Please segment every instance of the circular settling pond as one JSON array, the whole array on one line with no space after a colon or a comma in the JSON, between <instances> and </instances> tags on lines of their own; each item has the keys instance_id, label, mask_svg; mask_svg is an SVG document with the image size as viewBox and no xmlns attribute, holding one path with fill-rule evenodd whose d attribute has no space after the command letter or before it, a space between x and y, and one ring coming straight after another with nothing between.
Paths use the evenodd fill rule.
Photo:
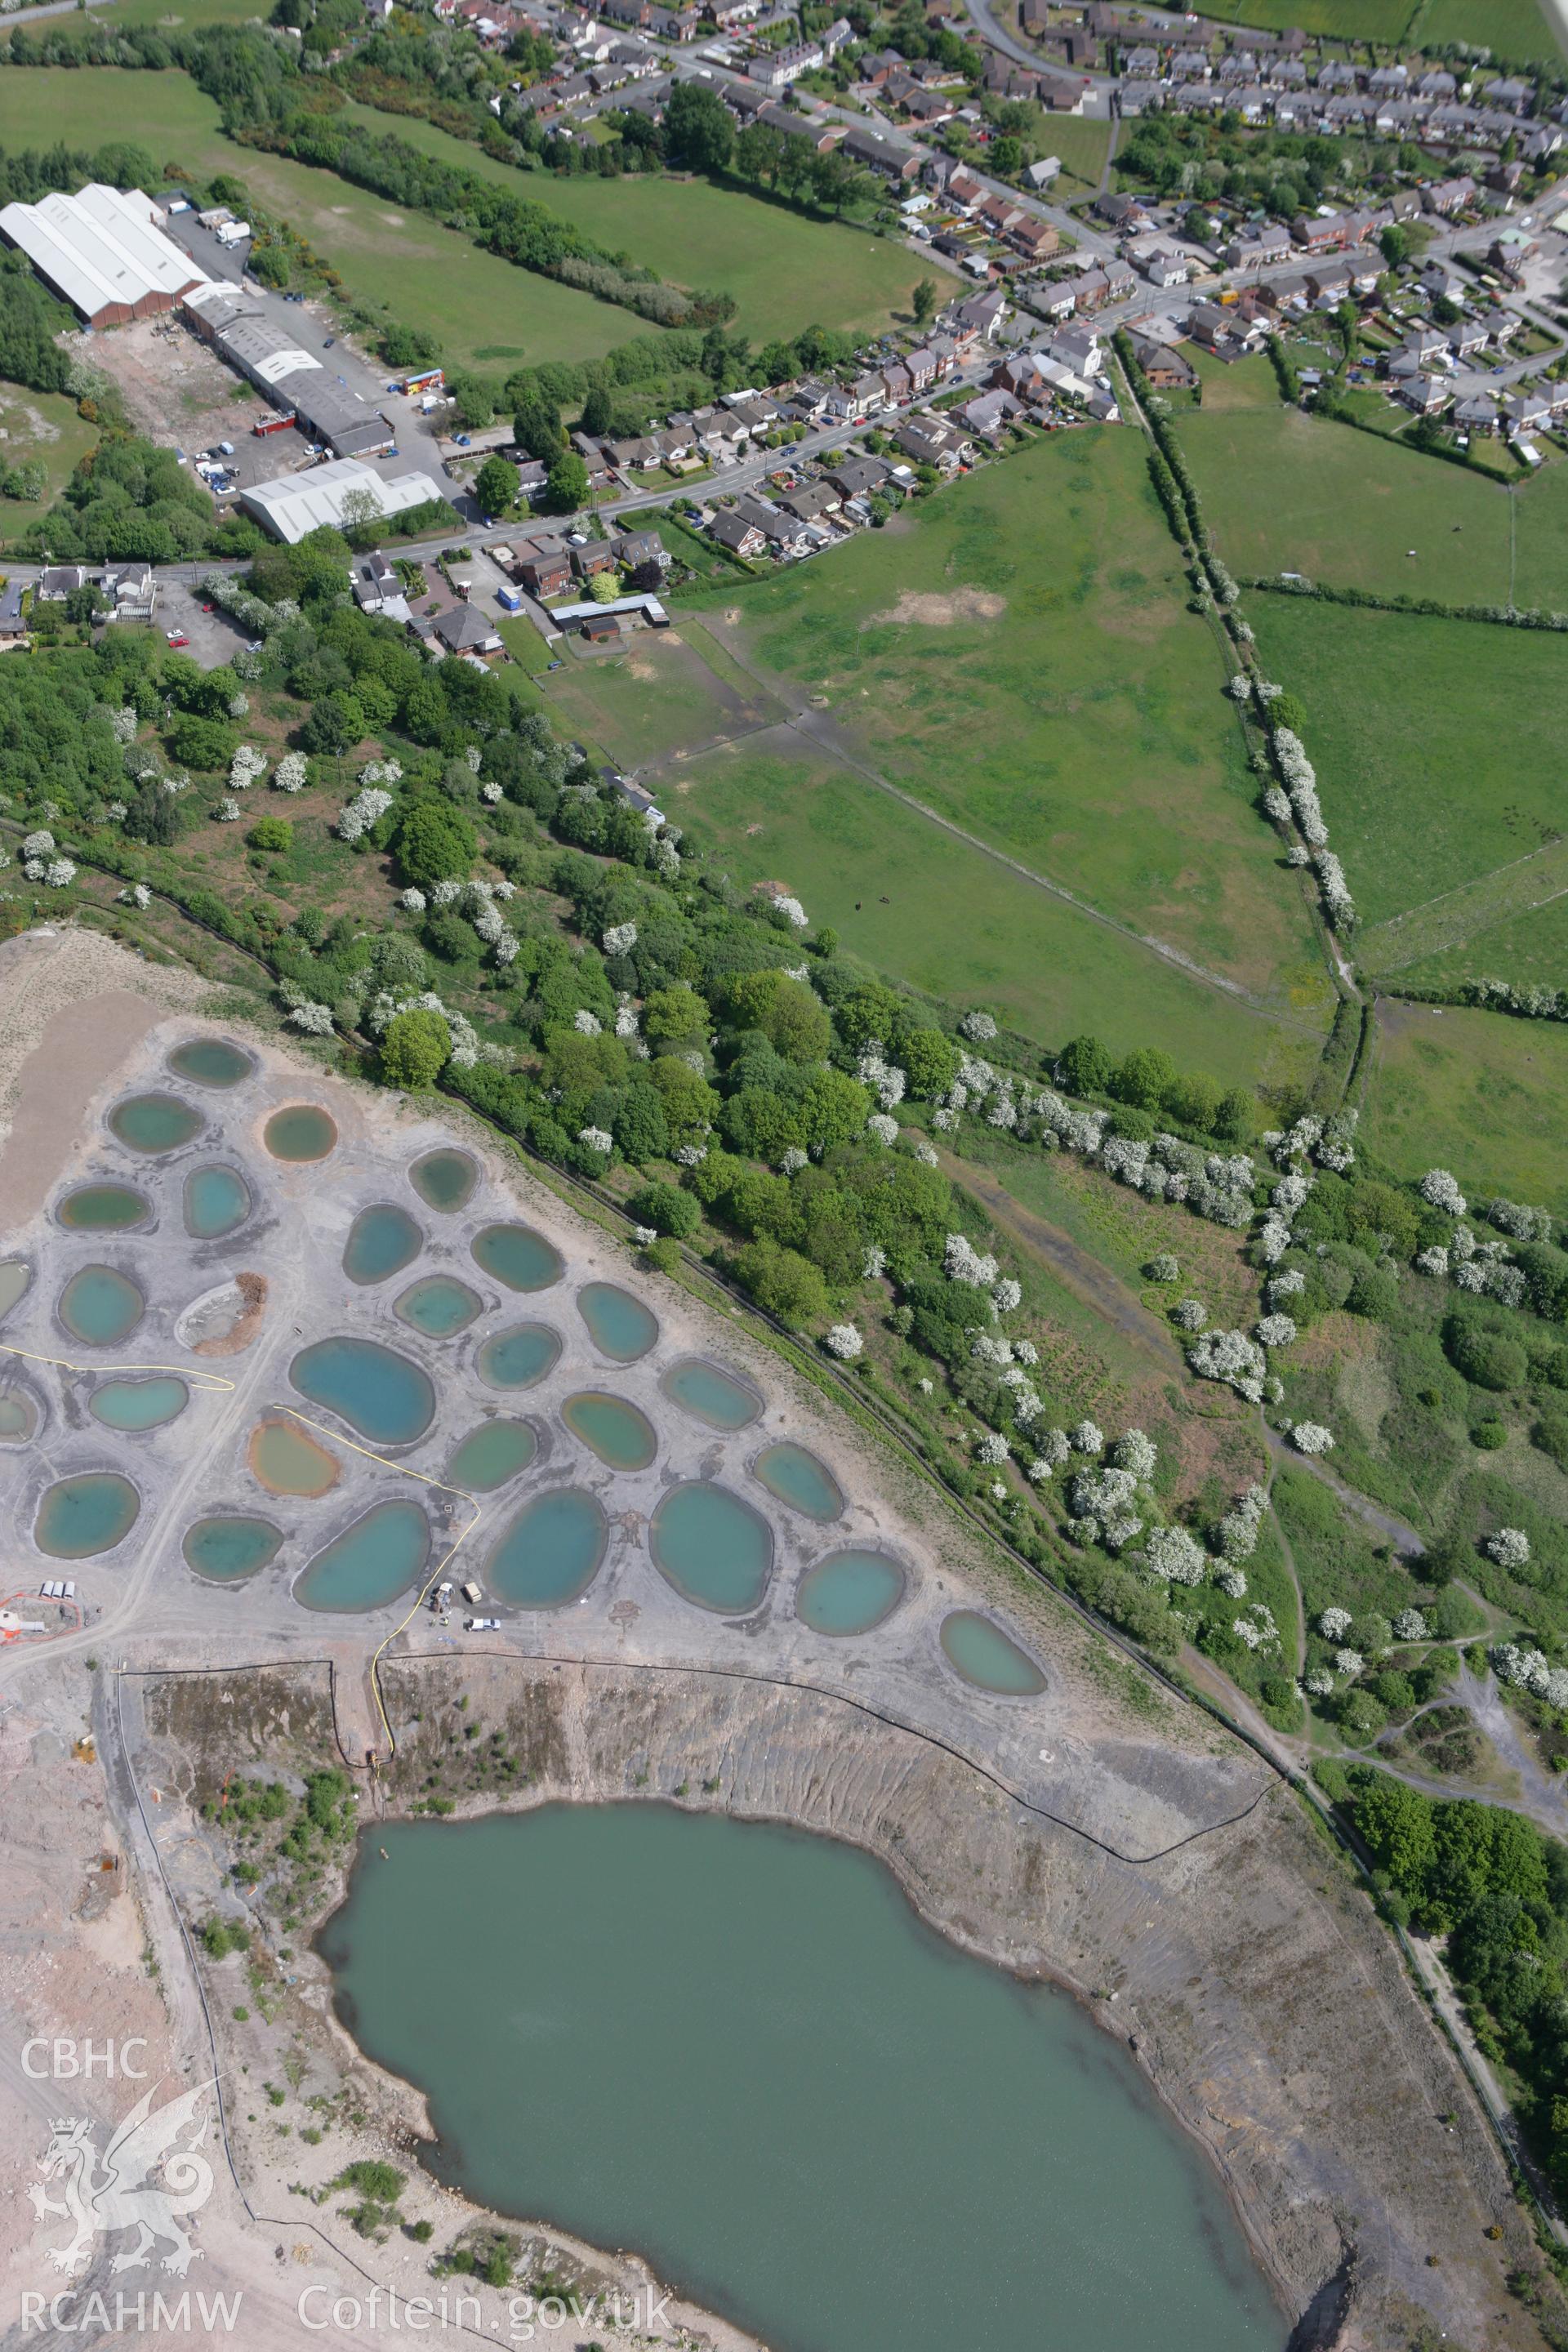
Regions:
<instances>
[{"instance_id":1,"label":"circular settling pond","mask_svg":"<svg viewBox=\"0 0 1568 2352\"><path fill-rule=\"evenodd\" d=\"M174 1096L149 1094L127 1098L109 1114L108 1126L119 1140L131 1150L148 1155L166 1154L192 1139L205 1124L203 1113Z\"/></svg>"},{"instance_id":2,"label":"circular settling pond","mask_svg":"<svg viewBox=\"0 0 1568 2352\"><path fill-rule=\"evenodd\" d=\"M198 1521L188 1529L183 1542L183 1553L189 1565L205 1580L223 1583L238 1582L255 1574L276 1556L283 1541L281 1531L264 1518L241 1516L214 1516Z\"/></svg>"},{"instance_id":3,"label":"circular settling pond","mask_svg":"<svg viewBox=\"0 0 1568 2352\"><path fill-rule=\"evenodd\" d=\"M682 1597L697 1606L726 1615L746 1614L759 1604L768 1585L773 1561L773 1534L766 1521L752 1507L726 1489L704 1481L674 1486L660 1501L650 1526L650 1547L656 1568Z\"/></svg>"},{"instance_id":4,"label":"circular settling pond","mask_svg":"<svg viewBox=\"0 0 1568 2352\"><path fill-rule=\"evenodd\" d=\"M577 1295L576 1304L596 1350L617 1362L629 1363L646 1355L657 1342L659 1326L652 1312L631 1294L611 1284L595 1283L585 1286Z\"/></svg>"},{"instance_id":5,"label":"circular settling pond","mask_svg":"<svg viewBox=\"0 0 1568 2352\"><path fill-rule=\"evenodd\" d=\"M81 1187L67 1195L58 1204L56 1213L61 1224L74 1231L123 1231L145 1223L152 1214L151 1203L144 1195L126 1186L106 1183Z\"/></svg>"},{"instance_id":6,"label":"circular settling pond","mask_svg":"<svg viewBox=\"0 0 1568 2352\"><path fill-rule=\"evenodd\" d=\"M526 1322L488 1337L478 1351L477 1366L480 1378L492 1387L508 1390L530 1387L547 1375L560 1356L562 1344L559 1334L550 1326Z\"/></svg>"},{"instance_id":7,"label":"circular settling pond","mask_svg":"<svg viewBox=\"0 0 1568 2352\"><path fill-rule=\"evenodd\" d=\"M551 1286L562 1277L564 1262L545 1237L522 1224L505 1223L488 1226L476 1234L470 1248L477 1264L493 1278L514 1291L530 1292Z\"/></svg>"},{"instance_id":8,"label":"circular settling pond","mask_svg":"<svg viewBox=\"0 0 1568 2352\"><path fill-rule=\"evenodd\" d=\"M660 1378L661 1390L679 1408L713 1428L728 1432L745 1427L759 1418L763 1407L762 1397L741 1379L701 1359L687 1359L669 1368Z\"/></svg>"},{"instance_id":9,"label":"circular settling pond","mask_svg":"<svg viewBox=\"0 0 1568 2352\"><path fill-rule=\"evenodd\" d=\"M560 1607L577 1599L590 1585L603 1559L607 1541L607 1520L595 1497L581 1489L563 1487L536 1496L512 1520L490 1553L486 1570L488 1583L498 1598L516 1607L540 1609Z\"/></svg>"},{"instance_id":10,"label":"circular settling pond","mask_svg":"<svg viewBox=\"0 0 1568 2352\"><path fill-rule=\"evenodd\" d=\"M268 1492L313 1499L328 1492L337 1483L341 1466L336 1457L291 1419L267 1419L253 1431L247 1450L247 1461L252 1473Z\"/></svg>"},{"instance_id":11,"label":"circular settling pond","mask_svg":"<svg viewBox=\"0 0 1568 2352\"><path fill-rule=\"evenodd\" d=\"M309 1563L293 1590L293 1597L308 1609L332 1612L366 1612L387 1605L416 1581L429 1551L430 1533L424 1512L414 1503L398 1501L380 1504L355 1521Z\"/></svg>"},{"instance_id":12,"label":"circular settling pond","mask_svg":"<svg viewBox=\"0 0 1568 2352\"><path fill-rule=\"evenodd\" d=\"M185 1181L183 1204L184 1226L194 1239L213 1241L235 1230L250 1213L251 1198L247 1185L237 1172L226 1167L216 1165L194 1171Z\"/></svg>"},{"instance_id":13,"label":"circular settling pond","mask_svg":"<svg viewBox=\"0 0 1568 2352\"><path fill-rule=\"evenodd\" d=\"M428 1207L441 1213L453 1213L466 1205L475 1188L479 1173L478 1163L465 1152L453 1149L440 1149L419 1159L409 1171L410 1181L419 1197Z\"/></svg>"},{"instance_id":14,"label":"circular settling pond","mask_svg":"<svg viewBox=\"0 0 1568 2352\"><path fill-rule=\"evenodd\" d=\"M405 1211L391 1204L376 1204L360 1212L350 1230L342 1264L349 1279L360 1286L379 1284L409 1265L419 1253L425 1239L418 1224Z\"/></svg>"},{"instance_id":15,"label":"circular settling pond","mask_svg":"<svg viewBox=\"0 0 1568 2352\"><path fill-rule=\"evenodd\" d=\"M562 1417L572 1433L611 1469L628 1473L647 1467L654 1458L658 1444L652 1425L642 1412L626 1402L605 1392L586 1391L569 1398L562 1408Z\"/></svg>"},{"instance_id":16,"label":"circular settling pond","mask_svg":"<svg viewBox=\"0 0 1568 2352\"><path fill-rule=\"evenodd\" d=\"M15 1444L26 1442L34 1435L39 1423L40 1416L37 1402L31 1392L22 1384L0 1384L0 1444Z\"/></svg>"},{"instance_id":17,"label":"circular settling pond","mask_svg":"<svg viewBox=\"0 0 1568 2352\"><path fill-rule=\"evenodd\" d=\"M311 1105L294 1105L274 1113L267 1121L262 1136L266 1148L277 1160L297 1163L321 1161L333 1150L339 1137L335 1123L324 1108Z\"/></svg>"},{"instance_id":18,"label":"circular settling pond","mask_svg":"<svg viewBox=\"0 0 1568 2352\"><path fill-rule=\"evenodd\" d=\"M168 1057L168 1066L174 1073L199 1086L217 1089L229 1089L252 1073L255 1066L251 1056L237 1045L225 1039L204 1037L191 1040L174 1049Z\"/></svg>"},{"instance_id":19,"label":"circular settling pond","mask_svg":"<svg viewBox=\"0 0 1568 2352\"><path fill-rule=\"evenodd\" d=\"M25 1260L12 1260L0 1265L0 1316L5 1315L22 1297L29 1286L32 1276L31 1267Z\"/></svg>"},{"instance_id":20,"label":"circular settling pond","mask_svg":"<svg viewBox=\"0 0 1568 2352\"><path fill-rule=\"evenodd\" d=\"M76 1559L109 1551L125 1538L139 1514L141 1497L130 1481L115 1473L93 1473L68 1478L51 1486L42 1497L33 1535L38 1549L52 1558Z\"/></svg>"},{"instance_id":21,"label":"circular settling pond","mask_svg":"<svg viewBox=\"0 0 1568 2352\"><path fill-rule=\"evenodd\" d=\"M471 1287L449 1276L433 1276L418 1282L395 1299L394 1311L399 1318L427 1337L437 1339L450 1339L471 1324L482 1310L483 1301Z\"/></svg>"},{"instance_id":22,"label":"circular settling pond","mask_svg":"<svg viewBox=\"0 0 1568 2352\"><path fill-rule=\"evenodd\" d=\"M489 1492L520 1474L532 1460L538 1446L536 1433L527 1423L500 1419L481 1423L460 1443L447 1467L447 1481L458 1488L477 1492Z\"/></svg>"},{"instance_id":23,"label":"circular settling pond","mask_svg":"<svg viewBox=\"0 0 1568 2352\"><path fill-rule=\"evenodd\" d=\"M188 1403L189 1391L184 1380L173 1376L106 1381L95 1389L89 1402L90 1413L103 1425L121 1432L134 1433L154 1429L175 1418Z\"/></svg>"},{"instance_id":24,"label":"circular settling pond","mask_svg":"<svg viewBox=\"0 0 1568 2352\"><path fill-rule=\"evenodd\" d=\"M826 1466L814 1454L795 1444L785 1442L763 1449L752 1465L753 1474L771 1494L795 1510L816 1521L828 1522L840 1517L846 1506L844 1495Z\"/></svg>"},{"instance_id":25,"label":"circular settling pond","mask_svg":"<svg viewBox=\"0 0 1568 2352\"><path fill-rule=\"evenodd\" d=\"M94 1347L113 1345L123 1339L141 1321L146 1304L135 1283L110 1267L93 1265L82 1268L68 1282L59 1300L59 1317L74 1339Z\"/></svg>"},{"instance_id":26,"label":"circular settling pond","mask_svg":"<svg viewBox=\"0 0 1568 2352\"><path fill-rule=\"evenodd\" d=\"M795 1598L795 1615L816 1633L837 1637L865 1633L884 1622L900 1604L907 1583L902 1568L886 1555L871 1551L850 1549L828 1556L816 1563L800 1580Z\"/></svg>"},{"instance_id":27,"label":"circular settling pond","mask_svg":"<svg viewBox=\"0 0 1568 2352\"><path fill-rule=\"evenodd\" d=\"M973 1611L957 1611L943 1619L940 1633L942 1648L959 1676L973 1686L999 1695L1023 1696L1037 1695L1046 1688L1046 1677L1032 1659L989 1619Z\"/></svg>"},{"instance_id":28,"label":"circular settling pond","mask_svg":"<svg viewBox=\"0 0 1568 2352\"><path fill-rule=\"evenodd\" d=\"M435 1392L429 1379L416 1364L376 1342L349 1338L331 1338L306 1348L293 1359L289 1371L290 1383L310 1401L336 1414L374 1444L407 1444L425 1433L435 1413Z\"/></svg>"}]
</instances>

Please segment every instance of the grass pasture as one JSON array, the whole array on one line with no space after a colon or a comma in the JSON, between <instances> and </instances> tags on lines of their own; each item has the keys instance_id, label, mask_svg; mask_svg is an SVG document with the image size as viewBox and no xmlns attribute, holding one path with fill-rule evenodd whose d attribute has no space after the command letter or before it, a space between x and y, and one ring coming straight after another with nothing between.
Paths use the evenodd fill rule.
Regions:
<instances>
[{"instance_id":1,"label":"grass pasture","mask_svg":"<svg viewBox=\"0 0 1568 2352\"><path fill-rule=\"evenodd\" d=\"M1423 0L1413 18L1408 38L1429 47L1454 42L1489 47L1495 58L1508 62L1561 65L1563 50L1545 0Z\"/></svg>"},{"instance_id":2,"label":"grass pasture","mask_svg":"<svg viewBox=\"0 0 1568 2352\"><path fill-rule=\"evenodd\" d=\"M742 886L779 878L800 896L814 921L829 923L852 952L921 991L993 1010L1000 1019L1050 1046L1090 1027L1120 1053L1141 1042L1163 1045L1183 1067L1206 1070L1225 1084L1306 1076L1321 1043L1311 1032L1282 1029L1136 946L884 795L826 755L812 758L799 738L781 730L679 764L658 780L659 801L668 815L705 845L724 852L727 868Z\"/></svg>"},{"instance_id":3,"label":"grass pasture","mask_svg":"<svg viewBox=\"0 0 1568 2352\"><path fill-rule=\"evenodd\" d=\"M1415 7L1415 0L1194 0L1194 14L1219 22L1277 32L1297 27L1310 34L1333 39L1397 45L1405 37ZM1488 5L1488 0L1474 0L1477 6Z\"/></svg>"},{"instance_id":4,"label":"grass pasture","mask_svg":"<svg viewBox=\"0 0 1568 2352\"><path fill-rule=\"evenodd\" d=\"M1506 980L1517 988L1563 986L1568 971L1568 863L1561 848L1548 851L1498 879L1500 900L1506 891L1506 903L1486 919L1409 961L1369 968L1376 978L1395 988L1407 984L1455 987L1466 982L1489 978Z\"/></svg>"},{"instance_id":5,"label":"grass pasture","mask_svg":"<svg viewBox=\"0 0 1568 2352\"><path fill-rule=\"evenodd\" d=\"M16 538L43 513L60 491L79 461L96 442L96 429L78 415L75 402L66 395L38 393L0 382L0 471L34 460L42 460L48 472L44 496L37 501L0 499L0 541Z\"/></svg>"},{"instance_id":6,"label":"grass pasture","mask_svg":"<svg viewBox=\"0 0 1568 2352\"><path fill-rule=\"evenodd\" d=\"M1354 587L1383 594L1425 595L1452 603L1508 601L1510 565L1509 492L1463 468L1281 404L1210 408L1206 396L1204 410L1182 416L1180 430L1217 548L1238 577L1295 570L1335 587Z\"/></svg>"},{"instance_id":7,"label":"grass pasture","mask_svg":"<svg viewBox=\"0 0 1568 2352\"><path fill-rule=\"evenodd\" d=\"M1406 1179L1437 1164L1450 1169L1470 1196L1496 1193L1542 1205L1560 1216L1568 1211L1568 1164L1562 1148L1568 1124L1568 1026L1464 1008L1392 1004L1385 1000L1379 1005L1378 1032L1361 1126L1366 1150Z\"/></svg>"},{"instance_id":8,"label":"grass pasture","mask_svg":"<svg viewBox=\"0 0 1568 2352\"><path fill-rule=\"evenodd\" d=\"M59 68L0 72L0 146L13 151L57 143L91 151L110 140L134 136L160 163L204 178L222 170L238 176L268 209L284 217L340 270L351 295L437 334L448 362L473 366L485 348L504 344L531 362L593 358L649 329L632 313L482 253L465 236L417 214L407 214L328 173L240 146L222 134L216 105L182 73Z\"/></svg>"},{"instance_id":9,"label":"grass pasture","mask_svg":"<svg viewBox=\"0 0 1568 2352\"><path fill-rule=\"evenodd\" d=\"M898 239L886 239L702 180L664 175L611 180L549 172L523 173L425 121L353 104L346 113L381 133L389 132L457 167L493 179L524 199L542 204L578 228L676 284L720 289L733 295L741 308L736 326L758 341L795 334L811 323L837 329L882 328L897 314L907 319L913 286L926 275L946 287L950 275L941 264L911 252Z\"/></svg>"},{"instance_id":10,"label":"grass pasture","mask_svg":"<svg viewBox=\"0 0 1568 2352\"><path fill-rule=\"evenodd\" d=\"M948 489L889 527L702 611L710 632L762 677L786 680L815 739L1143 936L1162 940L1279 1009L1327 1019L1323 963L1305 904L1279 866L1277 845L1259 820L1215 635L1188 611L1177 555L1147 481L1142 438L1131 432L1077 432L1052 436Z\"/></svg>"},{"instance_id":11,"label":"grass pasture","mask_svg":"<svg viewBox=\"0 0 1568 2352\"><path fill-rule=\"evenodd\" d=\"M1399 615L1275 597L1256 597L1249 607L1266 674L1302 698L1308 714L1306 737L1334 848L1343 862L1363 926L1377 927L1552 845L1563 831L1561 746L1568 715L1568 667L1557 637L1481 624Z\"/></svg>"}]
</instances>

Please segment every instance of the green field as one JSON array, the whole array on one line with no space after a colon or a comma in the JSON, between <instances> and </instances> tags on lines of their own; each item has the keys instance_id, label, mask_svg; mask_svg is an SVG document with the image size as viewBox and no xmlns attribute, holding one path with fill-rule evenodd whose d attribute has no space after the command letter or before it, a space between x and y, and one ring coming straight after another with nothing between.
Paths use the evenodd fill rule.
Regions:
<instances>
[{"instance_id":1,"label":"green field","mask_svg":"<svg viewBox=\"0 0 1568 2352\"><path fill-rule=\"evenodd\" d=\"M1184 346L1182 355L1194 366L1201 384L1201 411L1207 415L1218 415L1239 410L1279 410L1279 386L1271 361L1263 353L1227 362L1191 342Z\"/></svg>"},{"instance_id":2,"label":"green field","mask_svg":"<svg viewBox=\"0 0 1568 2352\"><path fill-rule=\"evenodd\" d=\"M1502 868L1554 841L1563 830L1562 744L1568 719L1568 663L1555 636L1474 623L1410 617L1275 597L1256 597L1250 608L1265 673L1303 698L1307 712L1306 740L1334 848L1342 859L1363 925L1377 925Z\"/></svg>"},{"instance_id":3,"label":"green field","mask_svg":"<svg viewBox=\"0 0 1568 2352\"><path fill-rule=\"evenodd\" d=\"M1147 482L1142 437L1114 429L1054 436L950 488L882 531L868 531L814 564L784 572L704 615L713 634L752 668L790 682L824 748L868 766L933 810L1145 936L1151 934L1284 1010L1300 986L1316 1010L1323 969L1303 902L1279 869L1277 845L1260 822L1215 639L1187 610L1178 557Z\"/></svg>"},{"instance_id":4,"label":"green field","mask_svg":"<svg viewBox=\"0 0 1568 2352\"><path fill-rule=\"evenodd\" d=\"M43 394L0 383L0 429L6 436L0 443L0 470L37 459L48 469L45 494L37 502L0 499L0 539L11 540L19 536L58 496L78 462L96 442L96 429L78 416L75 402L65 395Z\"/></svg>"},{"instance_id":5,"label":"green field","mask_svg":"<svg viewBox=\"0 0 1568 2352\"><path fill-rule=\"evenodd\" d=\"M632 313L482 253L465 236L421 215L405 214L328 173L247 149L224 137L216 106L182 73L62 68L0 70L0 147L14 150L63 143L91 151L109 140L134 137L177 173L206 177L221 170L238 175L268 209L286 218L341 272L350 295L437 333L447 361L470 365L499 344L531 362L589 359L650 330Z\"/></svg>"},{"instance_id":6,"label":"green field","mask_svg":"<svg viewBox=\"0 0 1568 2352\"><path fill-rule=\"evenodd\" d=\"M1517 537L1515 602L1524 609L1568 610L1568 464L1553 462L1514 492Z\"/></svg>"},{"instance_id":7,"label":"green field","mask_svg":"<svg viewBox=\"0 0 1568 2352\"><path fill-rule=\"evenodd\" d=\"M1457 923L1443 943L1405 960L1411 941L1396 939L1360 942L1363 957L1373 944L1384 945L1388 960L1367 967L1389 984L1452 987L1470 980L1502 979L1518 988L1568 985L1568 856L1559 845L1503 876L1491 877L1502 911L1485 910L1474 923L1461 929Z\"/></svg>"},{"instance_id":8,"label":"green field","mask_svg":"<svg viewBox=\"0 0 1568 2352\"><path fill-rule=\"evenodd\" d=\"M1142 1042L1163 1045L1184 1069L1205 1069L1226 1084L1308 1078L1321 1041L1309 1033L1283 1029L1198 982L879 793L828 759L803 757L805 747L781 730L731 749L710 752L658 779L660 806L694 838L724 855L725 868L742 885L777 878L800 896L814 921L830 923L853 953L917 988L962 1004L982 1005L1049 1047L1090 1028L1121 1053Z\"/></svg>"},{"instance_id":9,"label":"green field","mask_svg":"<svg viewBox=\"0 0 1568 2352\"><path fill-rule=\"evenodd\" d=\"M677 284L726 290L740 303L739 328L757 341L793 336L812 323L837 329L882 329L896 315L908 319L911 289L924 276L949 286L949 272L903 245L700 180L660 175L614 180L543 172L525 173L423 121L387 114L356 103L345 110L352 118L397 136L447 163L498 181L522 197L543 204L599 241Z\"/></svg>"},{"instance_id":10,"label":"green field","mask_svg":"<svg viewBox=\"0 0 1568 2352\"><path fill-rule=\"evenodd\" d=\"M1296 26L1310 34L1350 41L1371 41L1395 46L1403 39L1415 8L1415 0L1194 0L1194 14L1221 22L1278 32ZM1478 0L1478 5L1489 5L1489 0Z\"/></svg>"},{"instance_id":11,"label":"green field","mask_svg":"<svg viewBox=\"0 0 1568 2352\"><path fill-rule=\"evenodd\" d=\"M1473 1010L1389 1004L1379 1006L1379 1025L1362 1127L1365 1149L1405 1178L1417 1177L1432 1165L1448 1166L1469 1194L1496 1192L1547 1207L1559 1215L1568 1211L1568 1162L1561 1147L1568 1126L1568 1027Z\"/></svg>"},{"instance_id":12,"label":"green field","mask_svg":"<svg viewBox=\"0 0 1568 2352\"><path fill-rule=\"evenodd\" d=\"M1331 585L1459 602L1507 602L1510 567L1509 491L1460 467L1280 404L1210 409L1182 416L1180 428L1215 543L1232 570L1241 576L1297 570ZM1552 560L1543 545L1542 569Z\"/></svg>"},{"instance_id":13,"label":"green field","mask_svg":"<svg viewBox=\"0 0 1568 2352\"><path fill-rule=\"evenodd\" d=\"M1409 38L1430 47L1454 42L1489 47L1496 58L1513 62L1542 61L1557 68L1563 60L1563 44L1555 33L1550 10L1539 0L1425 0L1414 14Z\"/></svg>"}]
</instances>

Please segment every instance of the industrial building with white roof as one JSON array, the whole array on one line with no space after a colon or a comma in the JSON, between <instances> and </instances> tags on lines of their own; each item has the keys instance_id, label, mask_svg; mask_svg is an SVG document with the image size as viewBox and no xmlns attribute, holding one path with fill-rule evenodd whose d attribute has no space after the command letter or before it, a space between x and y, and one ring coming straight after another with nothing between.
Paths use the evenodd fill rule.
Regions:
<instances>
[{"instance_id":1,"label":"industrial building with white roof","mask_svg":"<svg viewBox=\"0 0 1568 2352\"><path fill-rule=\"evenodd\" d=\"M341 529L353 501L350 520L359 520L357 493L369 494L379 520L443 498L439 485L427 475L416 472L384 480L371 467L353 460L334 460L241 491L241 503L279 539L292 544L323 525Z\"/></svg>"},{"instance_id":2,"label":"industrial building with white roof","mask_svg":"<svg viewBox=\"0 0 1568 2352\"><path fill-rule=\"evenodd\" d=\"M13 203L0 209L0 235L24 253L50 288L96 330L171 310L181 296L204 283L203 271L163 232L163 215L142 192L90 184L73 196L53 192L35 205Z\"/></svg>"}]
</instances>

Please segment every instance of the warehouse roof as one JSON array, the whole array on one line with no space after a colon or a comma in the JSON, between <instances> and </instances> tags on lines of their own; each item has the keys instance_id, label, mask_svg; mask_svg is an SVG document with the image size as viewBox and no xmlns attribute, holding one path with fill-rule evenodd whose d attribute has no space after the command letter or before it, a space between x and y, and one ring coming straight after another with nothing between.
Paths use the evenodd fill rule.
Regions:
<instances>
[{"instance_id":1,"label":"warehouse roof","mask_svg":"<svg viewBox=\"0 0 1568 2352\"><path fill-rule=\"evenodd\" d=\"M216 326L219 349L253 380L270 388L298 373L321 370L322 362L291 340L287 331L264 316L242 315Z\"/></svg>"},{"instance_id":2,"label":"warehouse roof","mask_svg":"<svg viewBox=\"0 0 1568 2352\"><path fill-rule=\"evenodd\" d=\"M53 193L36 205L11 204L0 211L0 229L76 309L89 320L111 305L132 307L156 294L173 299L202 276L190 258L157 226L149 200L139 191L125 193L94 183L73 196Z\"/></svg>"},{"instance_id":3,"label":"warehouse roof","mask_svg":"<svg viewBox=\"0 0 1568 2352\"><path fill-rule=\"evenodd\" d=\"M268 529L287 543L295 543L316 528L342 526L346 504L355 492L370 492L382 516L391 515L443 497L438 485L427 476L417 472L384 481L369 467L353 460L333 460L295 476L259 484L240 493L242 503Z\"/></svg>"}]
</instances>

